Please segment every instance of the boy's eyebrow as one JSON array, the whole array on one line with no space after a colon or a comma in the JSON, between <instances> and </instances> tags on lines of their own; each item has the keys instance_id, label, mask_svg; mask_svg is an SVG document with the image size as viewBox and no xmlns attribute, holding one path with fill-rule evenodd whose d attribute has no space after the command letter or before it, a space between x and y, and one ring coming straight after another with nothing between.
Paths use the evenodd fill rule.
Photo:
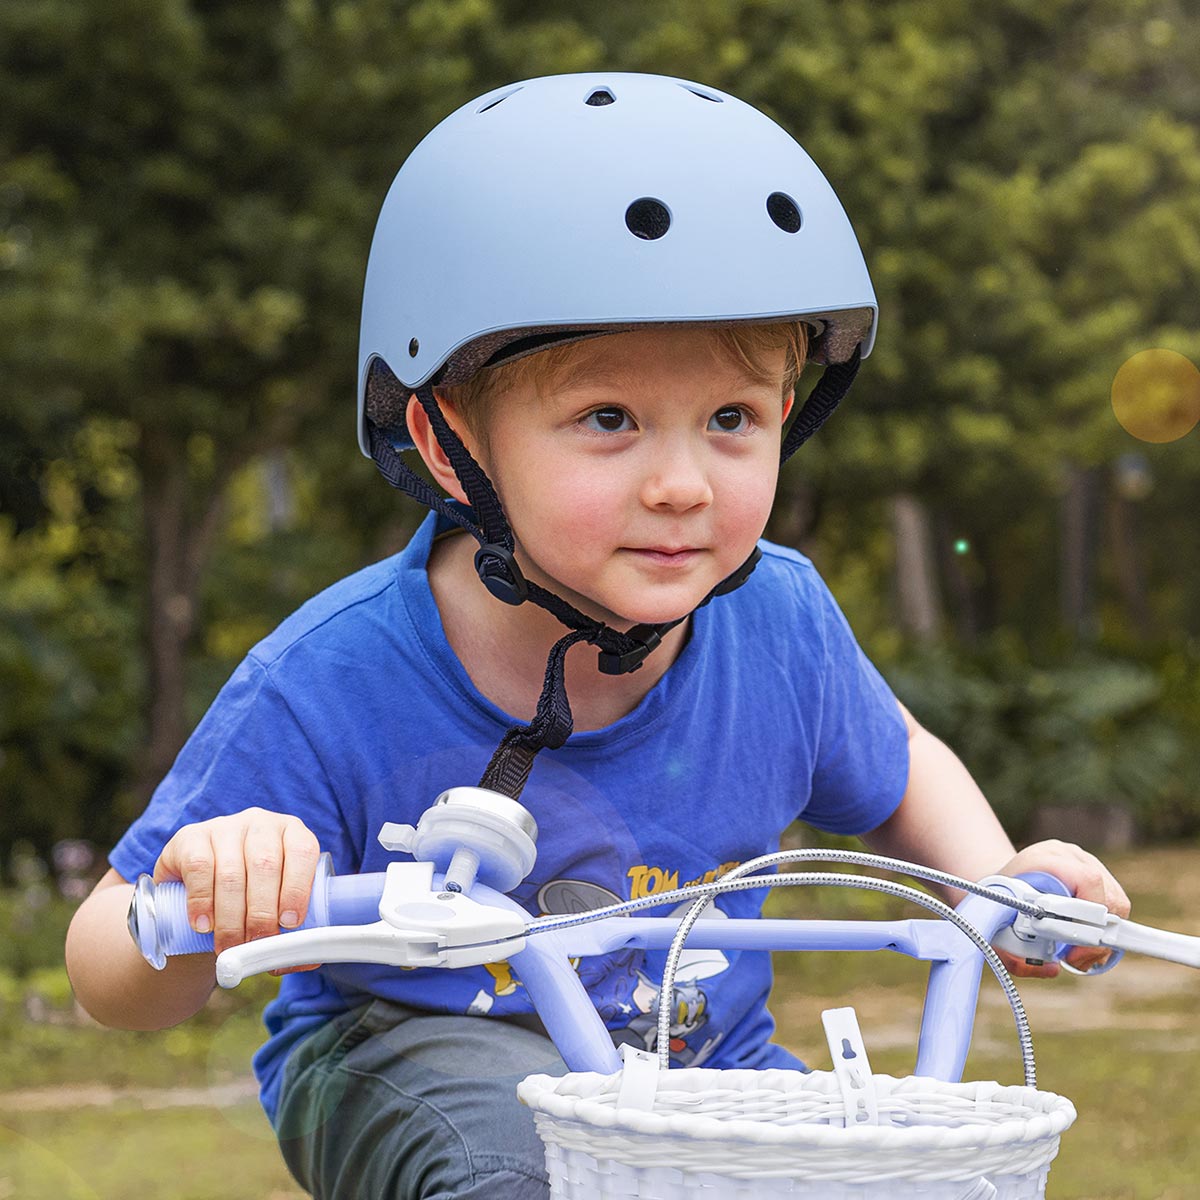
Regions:
<instances>
[{"instance_id":1,"label":"boy's eyebrow","mask_svg":"<svg viewBox=\"0 0 1200 1200\"><path fill-rule=\"evenodd\" d=\"M618 365L597 366L586 362L578 362L570 364L565 364L546 381L550 388L557 392L577 390L590 386L609 387L635 381L634 376L629 370Z\"/></svg>"},{"instance_id":2,"label":"boy's eyebrow","mask_svg":"<svg viewBox=\"0 0 1200 1200\"><path fill-rule=\"evenodd\" d=\"M638 379L637 372L620 363L590 364L586 361L565 364L546 379L543 385L547 394L558 394L595 388L599 390L637 384ZM760 379L747 375L725 391L730 394L771 386L773 381L767 378Z\"/></svg>"}]
</instances>

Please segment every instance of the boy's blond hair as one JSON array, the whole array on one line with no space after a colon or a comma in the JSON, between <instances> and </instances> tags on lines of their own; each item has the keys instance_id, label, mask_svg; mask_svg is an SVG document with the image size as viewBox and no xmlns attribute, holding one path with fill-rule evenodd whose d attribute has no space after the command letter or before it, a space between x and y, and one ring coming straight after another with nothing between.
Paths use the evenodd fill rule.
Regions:
<instances>
[{"instance_id":1,"label":"boy's blond hair","mask_svg":"<svg viewBox=\"0 0 1200 1200\"><path fill-rule=\"evenodd\" d=\"M486 444L486 415L489 403L497 396L531 382L538 392L560 382L571 369L573 356L580 343L574 342L549 348L516 360L479 371L465 383L438 388L438 392L452 404L472 433ZM780 383L782 396L787 397L792 391L807 358L811 330L805 322L735 323L709 327L714 351L744 370L755 382L772 382L776 372L765 363L766 356L781 349L786 353Z\"/></svg>"}]
</instances>

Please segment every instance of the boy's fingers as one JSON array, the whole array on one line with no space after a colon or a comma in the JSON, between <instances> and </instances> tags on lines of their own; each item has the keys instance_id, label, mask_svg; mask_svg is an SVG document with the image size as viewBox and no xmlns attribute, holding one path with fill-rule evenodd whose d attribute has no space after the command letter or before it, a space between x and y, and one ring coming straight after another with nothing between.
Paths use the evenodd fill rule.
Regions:
<instances>
[{"instance_id":1,"label":"boy's fingers","mask_svg":"<svg viewBox=\"0 0 1200 1200\"><path fill-rule=\"evenodd\" d=\"M1077 846L1072 847L1083 866L1080 877L1076 880L1075 895L1102 904L1111 912L1121 917L1127 917L1131 910L1130 900L1118 881L1099 859ZM1104 952L1099 951L1101 957L1108 957Z\"/></svg>"},{"instance_id":2,"label":"boy's fingers","mask_svg":"<svg viewBox=\"0 0 1200 1200\"><path fill-rule=\"evenodd\" d=\"M279 903L284 856L281 824L277 818L265 813L248 826L244 842L245 900L245 937L249 940L277 934L279 929Z\"/></svg>"},{"instance_id":3,"label":"boy's fingers","mask_svg":"<svg viewBox=\"0 0 1200 1200\"><path fill-rule=\"evenodd\" d=\"M213 908L214 912L214 951L219 954L224 950L245 941L246 891L246 867L244 853L243 836L239 828L214 823L211 835L215 859Z\"/></svg>"},{"instance_id":4,"label":"boy's fingers","mask_svg":"<svg viewBox=\"0 0 1200 1200\"><path fill-rule=\"evenodd\" d=\"M319 845L315 836L302 822L293 818L288 820L283 829L283 869L278 895L279 924L285 928L293 928L301 924L305 918L320 853Z\"/></svg>"},{"instance_id":5,"label":"boy's fingers","mask_svg":"<svg viewBox=\"0 0 1200 1200\"><path fill-rule=\"evenodd\" d=\"M155 884L170 881L179 881L182 877L178 862L177 845L181 835L177 833L164 847L153 869L152 879Z\"/></svg>"},{"instance_id":6,"label":"boy's fingers","mask_svg":"<svg viewBox=\"0 0 1200 1200\"><path fill-rule=\"evenodd\" d=\"M1102 965L1107 962L1111 955L1111 950L1094 947L1077 947L1065 956L1066 961L1075 969L1081 971L1087 971L1094 967Z\"/></svg>"},{"instance_id":7,"label":"boy's fingers","mask_svg":"<svg viewBox=\"0 0 1200 1200\"><path fill-rule=\"evenodd\" d=\"M997 949L999 954L1007 970L1014 976L1024 978L1052 978L1058 975L1060 971L1059 963L1049 962L1040 964L1032 964L1006 951Z\"/></svg>"},{"instance_id":8,"label":"boy's fingers","mask_svg":"<svg viewBox=\"0 0 1200 1200\"><path fill-rule=\"evenodd\" d=\"M1131 902L1128 896L1117 880L1109 874L1106 881L1106 890L1105 903L1108 910L1123 918L1127 918L1131 911Z\"/></svg>"},{"instance_id":9,"label":"boy's fingers","mask_svg":"<svg viewBox=\"0 0 1200 1200\"><path fill-rule=\"evenodd\" d=\"M214 920L214 876L215 864L213 847L207 834L196 829L188 828L179 832L166 846L155 867L153 875L154 882L181 881L186 889L188 922L199 933L212 932Z\"/></svg>"}]
</instances>

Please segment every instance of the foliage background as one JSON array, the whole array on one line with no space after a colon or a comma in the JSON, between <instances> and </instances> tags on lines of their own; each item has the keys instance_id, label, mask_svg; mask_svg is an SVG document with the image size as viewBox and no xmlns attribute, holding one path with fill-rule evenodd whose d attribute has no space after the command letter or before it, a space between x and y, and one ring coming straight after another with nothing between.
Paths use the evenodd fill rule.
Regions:
<instances>
[{"instance_id":1,"label":"foliage background","mask_svg":"<svg viewBox=\"0 0 1200 1200\"><path fill-rule=\"evenodd\" d=\"M1077 837L1089 811L1127 813L1141 838L1184 841L1114 862L1147 919L1185 929L1196 909L1193 838L1200 829L1200 431L1160 445L1135 440L1115 421L1109 393L1120 366L1141 350L1165 348L1200 362L1200 10L1183 0L606 0L25 0L0 6L0 1079L0 1195L115 1196L134 1191L295 1197L251 1090L233 1104L218 1089L243 1082L265 989L221 997L195 1020L159 1036L97 1031L74 1009L60 954L69 915L197 719L245 651L315 590L402 545L421 515L385 487L355 449L351 414L360 291L373 222L392 174L424 131L469 98L513 79L563 71L657 70L720 86L763 108L796 134L835 185L862 241L882 308L879 342L844 409L787 469L769 534L811 554L900 698L962 756L1018 839L1057 806ZM1054 1172L1058 1195L1191 1196L1195 1177L1194 998L1176 980L1129 969L1043 992L1041 1077L1079 1102L1082 1118ZM781 971L781 1033L803 1047L815 1015L792 1006L846 993L892 1019L917 993L908 977L878 996L824 962L795 959ZM1012 1077L1011 1020L984 1003L975 1077ZM180 1087L205 1092L178 1110L149 1108ZM907 1071L909 1059L883 1047L875 1066ZM100 1082L115 1100L75 1094Z\"/></svg>"},{"instance_id":2,"label":"foliage background","mask_svg":"<svg viewBox=\"0 0 1200 1200\"><path fill-rule=\"evenodd\" d=\"M137 811L238 657L309 594L400 545L420 516L380 483L353 446L353 377L360 286L374 218L391 176L420 135L463 101L511 78L565 71L653 70L706 81L760 105L797 135L834 183L860 235L883 308L879 341L846 406L786 474L770 534L810 552L903 700L962 755L1019 838L1048 803L1120 806L1147 836L1181 836L1200 828L1199 433L1160 445L1136 441L1115 420L1108 396L1116 370L1138 350L1169 347L1200 365L1200 12L1179 0L908 0L664 0L656 5L498 0L29 0L0 10L0 869L12 880L17 846L45 856L66 837L108 845Z\"/></svg>"}]
</instances>

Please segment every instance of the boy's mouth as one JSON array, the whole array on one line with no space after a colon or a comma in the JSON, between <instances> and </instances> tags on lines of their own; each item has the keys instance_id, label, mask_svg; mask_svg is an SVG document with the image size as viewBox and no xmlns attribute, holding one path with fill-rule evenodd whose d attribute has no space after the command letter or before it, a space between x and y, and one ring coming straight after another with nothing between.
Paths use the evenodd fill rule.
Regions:
<instances>
[{"instance_id":1,"label":"boy's mouth","mask_svg":"<svg viewBox=\"0 0 1200 1200\"><path fill-rule=\"evenodd\" d=\"M642 548L632 547L626 548L641 559L658 565L671 566L682 566L690 562L702 552L698 548L685 546L681 547L660 546Z\"/></svg>"}]
</instances>

